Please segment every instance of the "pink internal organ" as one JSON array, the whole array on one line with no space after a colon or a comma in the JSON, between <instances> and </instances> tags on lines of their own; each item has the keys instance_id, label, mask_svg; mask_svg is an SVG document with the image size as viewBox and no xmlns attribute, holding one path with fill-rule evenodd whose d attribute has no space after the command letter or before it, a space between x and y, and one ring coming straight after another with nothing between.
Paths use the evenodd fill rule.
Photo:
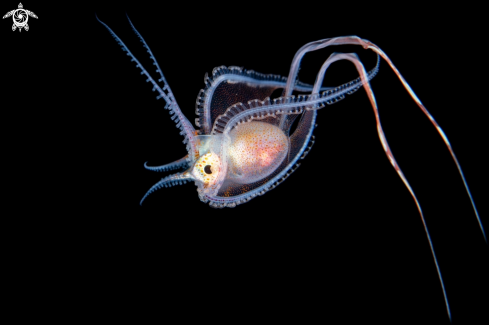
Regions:
<instances>
[{"instance_id":1,"label":"pink internal organ","mask_svg":"<svg viewBox=\"0 0 489 325\"><path fill-rule=\"evenodd\" d=\"M287 155L289 143L285 134L277 127L267 123L255 121L243 124L236 129L230 132L231 141L231 145L228 150L228 176L232 181L243 184L253 183L262 179L268 176L279 167Z\"/></svg>"}]
</instances>

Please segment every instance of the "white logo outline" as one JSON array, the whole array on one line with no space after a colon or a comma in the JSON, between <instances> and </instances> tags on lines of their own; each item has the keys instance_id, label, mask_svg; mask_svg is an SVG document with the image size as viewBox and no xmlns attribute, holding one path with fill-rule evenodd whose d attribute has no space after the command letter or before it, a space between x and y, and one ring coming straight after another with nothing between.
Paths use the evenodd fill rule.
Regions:
<instances>
[{"instance_id":1,"label":"white logo outline","mask_svg":"<svg viewBox=\"0 0 489 325\"><path fill-rule=\"evenodd\" d=\"M20 33L22 28L24 28L27 32L29 29L29 27L27 23L28 19L29 15L30 16L37 19L38 17L31 11L23 9L23 7L22 3L19 3L18 8L11 11L4 15L3 18L4 19L9 17L12 16L14 24L12 26L12 31L14 31L18 28Z\"/></svg>"}]
</instances>

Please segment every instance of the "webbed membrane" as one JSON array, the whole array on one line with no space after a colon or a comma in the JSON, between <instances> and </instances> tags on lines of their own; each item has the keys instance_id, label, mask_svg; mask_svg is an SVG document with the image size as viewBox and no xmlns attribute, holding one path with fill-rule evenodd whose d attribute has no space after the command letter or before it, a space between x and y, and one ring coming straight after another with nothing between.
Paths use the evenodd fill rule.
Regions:
<instances>
[{"instance_id":1,"label":"webbed membrane","mask_svg":"<svg viewBox=\"0 0 489 325\"><path fill-rule=\"evenodd\" d=\"M187 171L167 176L150 188L141 201L158 188L184 183L188 180L194 180L198 185L199 198L213 207L234 207L272 189L292 173L298 160L303 158L309 149L315 124L316 110L334 103L364 86L375 114L378 133L386 155L415 201L423 223L442 287L449 318L450 311L442 278L420 205L412 189L392 154L381 126L376 101L368 81L378 72L379 59L375 68L367 74L356 54L333 53L324 63L313 86L303 84L296 80L301 60L306 53L329 46L350 44L359 45L380 55L390 66L406 89L440 134L457 166L486 242L486 236L466 181L454 152L443 131L415 94L388 57L379 47L369 41L353 36L338 37L320 40L306 44L295 55L287 78L274 75L265 75L235 67L221 67L214 69L211 77L205 76L206 88L198 94L196 109L196 125L202 129L196 131L180 109L151 51L144 40L131 23L132 28L144 44L156 66L163 86L159 86L124 44L107 25L101 22L134 61L158 93L157 99L163 98L169 111L187 146L188 155L172 163L157 167L145 167L154 171L166 171L170 169L190 167ZM354 64L361 77L335 88L321 88L323 77L329 65L338 60L348 60ZM272 101L268 97L277 88L284 88L283 96ZM300 120L294 134L289 134L291 124L298 115ZM310 94L297 97L291 96L294 89Z\"/></svg>"}]
</instances>

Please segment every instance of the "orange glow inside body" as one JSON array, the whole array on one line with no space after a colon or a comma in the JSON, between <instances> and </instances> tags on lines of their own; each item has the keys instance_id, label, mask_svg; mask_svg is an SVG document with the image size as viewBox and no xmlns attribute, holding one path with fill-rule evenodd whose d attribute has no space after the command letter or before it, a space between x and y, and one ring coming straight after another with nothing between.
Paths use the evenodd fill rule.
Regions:
<instances>
[{"instance_id":1,"label":"orange glow inside body","mask_svg":"<svg viewBox=\"0 0 489 325\"><path fill-rule=\"evenodd\" d=\"M251 122L239 126L238 128L232 131L230 135L232 139L231 145L228 152L230 165L230 171L236 175L235 179L241 183L250 183L266 177L278 167L282 162L287 154L288 148L288 140L284 133L277 127L271 124L260 122Z\"/></svg>"}]
</instances>

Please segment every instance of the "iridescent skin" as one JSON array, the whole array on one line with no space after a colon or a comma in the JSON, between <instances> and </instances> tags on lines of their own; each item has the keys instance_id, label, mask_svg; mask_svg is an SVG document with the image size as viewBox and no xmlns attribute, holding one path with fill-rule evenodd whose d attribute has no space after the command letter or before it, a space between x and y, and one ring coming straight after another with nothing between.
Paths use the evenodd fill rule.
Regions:
<instances>
[{"instance_id":1,"label":"iridescent skin","mask_svg":"<svg viewBox=\"0 0 489 325\"><path fill-rule=\"evenodd\" d=\"M265 75L235 67L219 67L214 69L211 76L204 76L205 89L201 90L196 100L196 126L201 128L197 131L181 111L151 51L135 28L131 25L149 53L157 68L163 87L159 86L109 27L101 22L137 65L158 93L157 99L163 98L172 117L184 138L188 153L186 157L160 167L145 167L150 170L159 172L179 168L188 168L185 172L173 174L162 179L146 193L141 202L150 194L160 188L184 183L191 180L196 183L200 199L215 208L232 207L246 202L276 187L298 167L297 161L304 158L314 142L313 132L317 110L345 98L345 94L351 94L363 86L367 93L375 114L380 141L387 157L413 198L420 214L441 285L448 315L451 320L450 310L443 281L421 207L412 189L392 153L383 131L375 98L369 82L377 74L379 62L368 74L355 54L334 53L324 62L313 86L298 82L297 76L301 60L306 53L330 46L350 44L372 50L385 60L398 77L405 88L442 137L456 165L470 199L482 233L487 242L486 235L460 165L444 132L418 98L388 57L379 47L367 40L352 36L339 37L320 40L306 44L295 55L287 78L274 75ZM339 60L347 60L354 64L360 76L356 80L334 88L321 87L324 76L330 64ZM278 88L283 88L282 97L272 100L268 97ZM289 132L291 125L299 115L300 119L294 133ZM296 97L292 95L293 90L307 94Z\"/></svg>"}]
</instances>

